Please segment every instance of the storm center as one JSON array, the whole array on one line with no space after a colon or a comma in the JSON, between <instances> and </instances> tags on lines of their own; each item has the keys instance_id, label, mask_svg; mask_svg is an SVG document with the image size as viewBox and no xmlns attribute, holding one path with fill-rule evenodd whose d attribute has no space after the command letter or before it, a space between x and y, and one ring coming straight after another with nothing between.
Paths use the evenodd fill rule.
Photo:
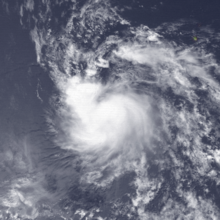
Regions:
<instances>
[{"instance_id":1,"label":"storm center","mask_svg":"<svg viewBox=\"0 0 220 220\"><path fill-rule=\"evenodd\" d=\"M80 152L98 152L105 149L105 154L109 154L126 149L126 152L139 152L142 148L146 137L149 132L150 128L148 128L149 120L147 112L148 108L147 97L143 95L141 97L131 90L126 90L120 89L120 91L114 90L114 92L106 92L106 87L105 87L99 83L83 82L78 78L72 78L69 82L66 91L66 103L70 110L70 113L74 119L68 128L70 137L75 144L73 148Z\"/></svg>"}]
</instances>

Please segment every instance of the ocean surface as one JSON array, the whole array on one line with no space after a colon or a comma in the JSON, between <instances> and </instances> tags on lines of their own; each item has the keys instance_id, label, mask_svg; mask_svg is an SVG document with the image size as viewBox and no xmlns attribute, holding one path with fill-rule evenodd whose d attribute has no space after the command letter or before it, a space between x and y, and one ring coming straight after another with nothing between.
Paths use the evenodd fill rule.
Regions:
<instances>
[{"instance_id":1,"label":"ocean surface","mask_svg":"<svg viewBox=\"0 0 220 220\"><path fill-rule=\"evenodd\" d=\"M203 1L177 0L58 0L0 0L0 219L5 220L117 220L195 220L220 219L220 35L220 2L216 0Z\"/></svg>"}]
</instances>

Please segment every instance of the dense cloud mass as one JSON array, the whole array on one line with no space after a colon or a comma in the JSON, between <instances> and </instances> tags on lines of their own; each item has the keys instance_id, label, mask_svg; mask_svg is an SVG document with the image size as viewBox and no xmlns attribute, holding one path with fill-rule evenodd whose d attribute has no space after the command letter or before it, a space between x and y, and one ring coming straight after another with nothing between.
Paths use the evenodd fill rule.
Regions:
<instances>
[{"instance_id":1,"label":"dense cloud mass","mask_svg":"<svg viewBox=\"0 0 220 220\"><path fill-rule=\"evenodd\" d=\"M75 123L80 125L74 129L75 122L73 122L73 128L69 128L73 137L72 142L78 142L76 149L80 152L89 151L99 151L99 149L105 146L110 149L113 148L119 148L124 145L130 145L129 137L133 136L134 142L143 139L151 131L150 119L148 118L147 111L149 107L146 96L139 96L133 92L128 88L123 88L123 85L119 85L108 88L108 86L103 86L99 83L95 82L80 82L77 78L73 78L68 82L68 86L66 92L66 103L70 108L70 114L75 116L76 122L79 118L79 123ZM127 138L128 143L125 142ZM137 150L138 152L138 145Z\"/></svg>"}]
</instances>

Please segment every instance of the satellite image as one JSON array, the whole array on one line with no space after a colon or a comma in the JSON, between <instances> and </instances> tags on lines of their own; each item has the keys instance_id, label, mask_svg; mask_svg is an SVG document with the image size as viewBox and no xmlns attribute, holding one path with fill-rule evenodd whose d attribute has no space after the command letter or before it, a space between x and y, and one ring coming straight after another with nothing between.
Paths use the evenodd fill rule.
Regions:
<instances>
[{"instance_id":1,"label":"satellite image","mask_svg":"<svg viewBox=\"0 0 220 220\"><path fill-rule=\"evenodd\" d=\"M220 4L219 0L53 0L0 0L0 220L220 220L220 215Z\"/></svg>"}]
</instances>

